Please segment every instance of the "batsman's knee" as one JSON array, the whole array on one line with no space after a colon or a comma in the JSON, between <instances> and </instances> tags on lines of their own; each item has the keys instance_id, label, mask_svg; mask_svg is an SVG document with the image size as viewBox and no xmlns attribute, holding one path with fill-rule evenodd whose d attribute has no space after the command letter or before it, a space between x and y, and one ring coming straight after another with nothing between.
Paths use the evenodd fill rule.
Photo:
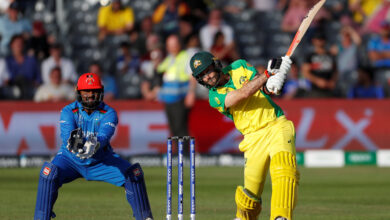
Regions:
<instances>
[{"instance_id":1,"label":"batsman's knee","mask_svg":"<svg viewBox=\"0 0 390 220\"><path fill-rule=\"evenodd\" d=\"M262 207L261 198L257 198L241 186L238 186L236 190L235 199L237 206L237 210L236 217L241 220L256 220L261 211Z\"/></svg>"},{"instance_id":2,"label":"batsman's knee","mask_svg":"<svg viewBox=\"0 0 390 220\"><path fill-rule=\"evenodd\" d=\"M145 184L143 171L139 163L135 163L128 168L126 172L126 179L124 187L125 187L127 199L131 206L133 210L133 214L136 220L140 220L153 219L152 212L150 206Z\"/></svg>"},{"instance_id":3,"label":"batsman's knee","mask_svg":"<svg viewBox=\"0 0 390 220\"><path fill-rule=\"evenodd\" d=\"M297 169L296 159L295 155L289 152L280 152L271 157L270 171L272 182L271 214L271 220L274 220L279 218L282 219L291 220L293 215L293 211L295 207L297 200L297 189L299 182L299 173Z\"/></svg>"},{"instance_id":4,"label":"batsman's knee","mask_svg":"<svg viewBox=\"0 0 390 220\"><path fill-rule=\"evenodd\" d=\"M58 168L53 164L49 162L45 162L42 167L41 171L38 185L36 205L34 217L35 220L48 220L52 217L55 217L55 215L52 211L53 206L57 198L59 185L58 180Z\"/></svg>"}]
</instances>

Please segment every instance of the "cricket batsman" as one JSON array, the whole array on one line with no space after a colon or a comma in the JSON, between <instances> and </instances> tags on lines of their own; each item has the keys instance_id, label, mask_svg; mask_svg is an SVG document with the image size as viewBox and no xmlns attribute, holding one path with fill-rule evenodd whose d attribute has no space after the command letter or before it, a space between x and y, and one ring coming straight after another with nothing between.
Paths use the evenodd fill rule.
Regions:
<instances>
[{"instance_id":1,"label":"cricket batsman","mask_svg":"<svg viewBox=\"0 0 390 220\"><path fill-rule=\"evenodd\" d=\"M297 189L299 178L296 162L295 139L295 132L293 123L286 119L281 108L272 101L269 94L279 94L282 88L291 64L291 59L287 56L270 60L267 69L264 73L258 73L255 68L244 60L240 59L223 68L220 61L208 52L198 52L191 58L190 63L192 74L200 84L209 89L209 102L211 106L234 121L235 127L245 136L239 146L240 151L244 153L245 160L244 179L244 186L238 186L235 195L237 209L236 218L242 220L256 220L262 209L261 195L269 168L272 184L271 215L270 220L292 220L297 198Z\"/></svg>"},{"instance_id":2,"label":"cricket batsman","mask_svg":"<svg viewBox=\"0 0 390 220\"><path fill-rule=\"evenodd\" d=\"M144 175L139 163L131 164L114 153L109 141L113 135L118 122L117 114L115 110L103 102L104 88L98 75L91 73L85 73L79 77L76 89L78 100L66 106L62 109L60 119L60 125L62 145L59 151L51 162L45 162L41 170L39 179L34 220L48 220L55 217L53 210L53 206L58 196L58 190L64 183L68 183L78 178L82 177L88 180L102 181L110 183L116 186L124 187L127 199L132 208L134 216L136 220L152 220L153 218L144 181Z\"/></svg>"}]
</instances>

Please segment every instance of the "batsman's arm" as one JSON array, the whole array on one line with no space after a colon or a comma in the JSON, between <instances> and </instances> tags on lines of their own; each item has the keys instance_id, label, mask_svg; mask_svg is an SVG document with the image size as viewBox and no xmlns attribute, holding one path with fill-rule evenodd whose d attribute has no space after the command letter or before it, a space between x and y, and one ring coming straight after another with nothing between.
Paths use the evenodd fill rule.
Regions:
<instances>
[{"instance_id":1,"label":"batsman's arm","mask_svg":"<svg viewBox=\"0 0 390 220\"><path fill-rule=\"evenodd\" d=\"M268 77L263 73L261 74L257 73L254 78L242 87L239 89L232 91L228 93L225 99L225 107L226 109L233 106L237 104L241 101L249 97L259 90L263 88L263 87L267 81Z\"/></svg>"}]
</instances>

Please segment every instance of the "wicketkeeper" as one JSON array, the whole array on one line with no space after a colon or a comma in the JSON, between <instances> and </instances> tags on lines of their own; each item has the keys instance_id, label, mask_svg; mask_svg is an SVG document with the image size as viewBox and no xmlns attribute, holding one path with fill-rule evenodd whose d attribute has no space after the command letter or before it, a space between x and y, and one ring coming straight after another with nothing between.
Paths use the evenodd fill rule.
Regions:
<instances>
[{"instance_id":1,"label":"wicketkeeper","mask_svg":"<svg viewBox=\"0 0 390 220\"><path fill-rule=\"evenodd\" d=\"M91 73L87 73L80 76L76 88L78 100L66 106L61 110L60 124L62 143L60 150L51 162L45 162L40 173L34 219L37 220L48 220L54 217L53 207L58 195L58 190L64 183L68 183L78 178L82 177L88 180L102 181L110 183L114 185L124 187L127 199L131 206L136 220L149 220L153 219L145 185L143 171L138 163L132 165L114 153L109 141L113 135L118 122L117 114L114 109L104 103L103 100L104 88L98 75Z\"/></svg>"},{"instance_id":2,"label":"wicketkeeper","mask_svg":"<svg viewBox=\"0 0 390 220\"><path fill-rule=\"evenodd\" d=\"M269 168L272 182L271 220L292 220L294 208L296 204L299 175L296 164L295 137L294 123L286 119L281 108L272 101L269 94L279 94L282 88L291 65L291 59L286 56L268 61L267 70L263 73L258 73L255 68L242 59L238 60L223 68L219 60L210 53L206 52L198 52L190 59L190 66L198 82L209 89L209 104L234 121L235 126L245 137L238 147L245 155L244 186L237 186L235 197L237 208L236 218L243 220L256 220L262 209L261 195Z\"/></svg>"}]
</instances>

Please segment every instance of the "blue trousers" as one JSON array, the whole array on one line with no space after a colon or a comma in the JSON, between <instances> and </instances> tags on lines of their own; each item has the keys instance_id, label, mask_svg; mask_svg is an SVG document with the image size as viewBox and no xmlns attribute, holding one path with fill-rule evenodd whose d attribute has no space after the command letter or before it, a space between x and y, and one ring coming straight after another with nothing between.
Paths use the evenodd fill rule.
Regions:
<instances>
[{"instance_id":1,"label":"blue trousers","mask_svg":"<svg viewBox=\"0 0 390 220\"><path fill-rule=\"evenodd\" d=\"M76 163L70 158L63 154L57 154L52 161L53 164L57 166L58 169L59 185L60 186L65 183L71 182L76 179L82 177L89 181L101 181L110 183L117 186L123 186L125 182L126 176L126 170L131 164L127 161L123 159L118 155L114 153L109 153L101 162L91 165L86 166L80 165Z\"/></svg>"}]
</instances>

